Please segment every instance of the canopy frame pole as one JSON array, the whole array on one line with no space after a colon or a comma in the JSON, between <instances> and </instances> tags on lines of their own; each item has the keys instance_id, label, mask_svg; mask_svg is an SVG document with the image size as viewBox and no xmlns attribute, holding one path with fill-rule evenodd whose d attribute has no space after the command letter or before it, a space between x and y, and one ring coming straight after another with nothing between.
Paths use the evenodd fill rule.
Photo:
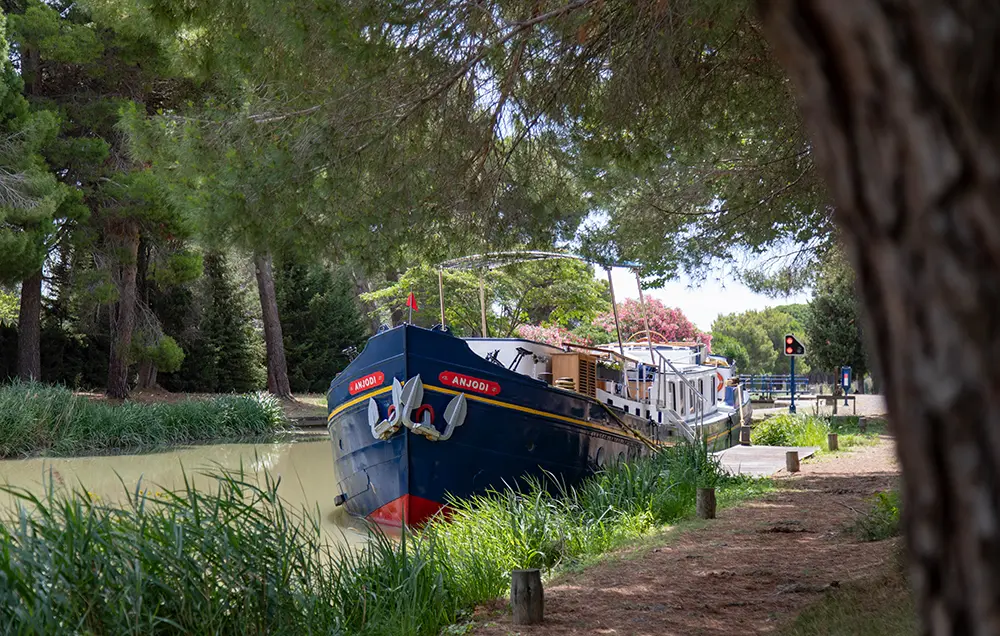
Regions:
<instances>
[{"instance_id":1,"label":"canopy frame pole","mask_svg":"<svg viewBox=\"0 0 1000 636\"><path fill-rule=\"evenodd\" d=\"M482 272L480 272L479 282L480 290L481 320L482 337L488 337L487 326L487 317L485 295L485 290L484 277Z\"/></svg>"},{"instance_id":2,"label":"canopy frame pole","mask_svg":"<svg viewBox=\"0 0 1000 636\"><path fill-rule=\"evenodd\" d=\"M646 339L650 356L651 363L656 366L658 375L660 373L659 365L656 361L651 340L651 333L648 319L648 315L643 293L642 282L638 270L633 270L636 279L643 322L646 333Z\"/></svg>"},{"instance_id":3,"label":"canopy frame pole","mask_svg":"<svg viewBox=\"0 0 1000 636\"><path fill-rule=\"evenodd\" d=\"M611 268L608 268L607 270L614 319L615 323L615 327L619 349L622 360L622 370L621 370L626 400L630 396L623 344L615 295Z\"/></svg>"},{"instance_id":4,"label":"canopy frame pole","mask_svg":"<svg viewBox=\"0 0 1000 636\"><path fill-rule=\"evenodd\" d=\"M445 304L443 292L443 270L439 269L438 271L439 277L439 298L440 310L441 326L443 330L446 326L445 317Z\"/></svg>"}]
</instances>

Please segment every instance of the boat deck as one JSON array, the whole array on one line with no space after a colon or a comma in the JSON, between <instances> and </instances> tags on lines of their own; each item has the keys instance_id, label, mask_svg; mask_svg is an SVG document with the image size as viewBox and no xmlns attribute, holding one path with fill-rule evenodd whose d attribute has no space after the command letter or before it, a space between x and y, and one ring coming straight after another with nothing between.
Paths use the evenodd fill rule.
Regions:
<instances>
[{"instance_id":1,"label":"boat deck","mask_svg":"<svg viewBox=\"0 0 1000 636\"><path fill-rule=\"evenodd\" d=\"M749 446L735 446L714 453L720 460L724 470L732 474L740 474L758 477L765 477L770 476L784 469L786 452L794 450L798 451L800 460L810 457L817 451L818 447Z\"/></svg>"}]
</instances>

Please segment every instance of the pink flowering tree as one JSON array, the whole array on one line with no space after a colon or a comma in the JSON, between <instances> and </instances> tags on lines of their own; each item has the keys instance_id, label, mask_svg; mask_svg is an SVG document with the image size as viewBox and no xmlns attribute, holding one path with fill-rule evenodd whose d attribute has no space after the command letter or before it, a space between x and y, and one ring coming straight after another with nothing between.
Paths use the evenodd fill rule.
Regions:
<instances>
[{"instance_id":1,"label":"pink flowering tree","mask_svg":"<svg viewBox=\"0 0 1000 636\"><path fill-rule=\"evenodd\" d=\"M648 321L650 330L671 342L698 342L706 345L710 352L711 335L700 331L679 309L666 307L660 299L648 298L645 302ZM641 333L645 330L641 305L637 299L627 299L618 305L619 321L623 340L639 334L638 339L642 339ZM613 312L607 312L599 315L594 324L612 334L616 331Z\"/></svg>"},{"instance_id":2,"label":"pink flowering tree","mask_svg":"<svg viewBox=\"0 0 1000 636\"><path fill-rule=\"evenodd\" d=\"M577 344L590 345L591 343L588 339L580 337L564 328L555 326L521 325L517 330L518 336L525 339L557 346L561 346L563 342L567 342Z\"/></svg>"}]
</instances>

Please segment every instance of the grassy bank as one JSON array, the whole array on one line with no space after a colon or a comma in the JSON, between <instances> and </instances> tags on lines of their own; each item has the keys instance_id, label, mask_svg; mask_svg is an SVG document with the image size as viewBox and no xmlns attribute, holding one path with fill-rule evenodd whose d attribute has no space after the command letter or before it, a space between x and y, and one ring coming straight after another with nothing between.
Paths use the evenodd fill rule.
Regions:
<instances>
[{"instance_id":1,"label":"grassy bank","mask_svg":"<svg viewBox=\"0 0 1000 636\"><path fill-rule=\"evenodd\" d=\"M15 383L0 387L0 457L17 457L35 454L73 455L136 452L176 445L263 438L274 434L284 427L284 416L278 402L267 395L240 395L222 396L207 400L154 404L125 403L120 405L91 401L64 388L32 383Z\"/></svg>"},{"instance_id":2,"label":"grassy bank","mask_svg":"<svg viewBox=\"0 0 1000 636\"><path fill-rule=\"evenodd\" d=\"M125 508L103 507L82 493L54 493L41 500L18 490L25 507L19 520L2 529L0 559L0 628L5 633L128 633L183 632L227 634L262 633L437 634L477 604L506 594L511 569L525 567L549 568L616 547L692 512L696 485L716 484L723 504L767 488L769 483L724 477L696 448L678 448L627 466L614 466L576 489L545 488L541 482L521 493L507 490L456 503L452 521L441 520L396 542L377 534L366 548L354 551L327 547L316 515L291 511L276 497L276 483L248 484L241 475L219 475L211 491L190 488L150 498L137 493Z\"/></svg>"},{"instance_id":3,"label":"grassy bank","mask_svg":"<svg viewBox=\"0 0 1000 636\"><path fill-rule=\"evenodd\" d=\"M859 430L859 418L855 416L830 417L801 414L783 414L767 418L754 425L751 434L751 442L755 445L788 446L815 446L824 451L828 450L828 433L837 433L839 447L844 450L856 446L871 445L877 443L878 437L885 429L884 421L877 419L869 419L865 432Z\"/></svg>"}]
</instances>

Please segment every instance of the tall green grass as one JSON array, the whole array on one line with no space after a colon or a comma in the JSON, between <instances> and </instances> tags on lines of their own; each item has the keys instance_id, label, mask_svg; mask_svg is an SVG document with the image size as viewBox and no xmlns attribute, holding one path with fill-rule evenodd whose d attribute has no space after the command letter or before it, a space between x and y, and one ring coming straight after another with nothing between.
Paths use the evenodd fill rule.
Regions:
<instances>
[{"instance_id":1,"label":"tall green grass","mask_svg":"<svg viewBox=\"0 0 1000 636\"><path fill-rule=\"evenodd\" d=\"M0 632L19 634L135 634L139 633L433 635L478 604L505 594L511 569L530 567L550 568L580 556L605 551L690 513L698 485L713 484L724 493L731 487L743 494L763 483L723 476L701 449L686 447L605 470L576 489L540 479L520 491L508 488L453 504L455 512L397 540L374 531L369 543L360 549L330 547L317 513L290 511L277 496L277 482L265 477L264 483L246 479L241 472L215 474L211 487L198 490L188 481L184 489L149 496L138 486L125 506L108 507L91 500L85 491L50 490L41 498L21 489L4 489L22 503L16 518L0 527Z\"/></svg>"},{"instance_id":2,"label":"tall green grass","mask_svg":"<svg viewBox=\"0 0 1000 636\"><path fill-rule=\"evenodd\" d=\"M280 405L274 398L262 394L221 396L210 400L149 404L128 403L116 405L88 400L65 388L33 383L16 383L0 387L0 457L14 457L40 453L60 455L98 454L117 452L136 452L173 445L260 438L275 434L284 427L285 419Z\"/></svg>"}]
</instances>

